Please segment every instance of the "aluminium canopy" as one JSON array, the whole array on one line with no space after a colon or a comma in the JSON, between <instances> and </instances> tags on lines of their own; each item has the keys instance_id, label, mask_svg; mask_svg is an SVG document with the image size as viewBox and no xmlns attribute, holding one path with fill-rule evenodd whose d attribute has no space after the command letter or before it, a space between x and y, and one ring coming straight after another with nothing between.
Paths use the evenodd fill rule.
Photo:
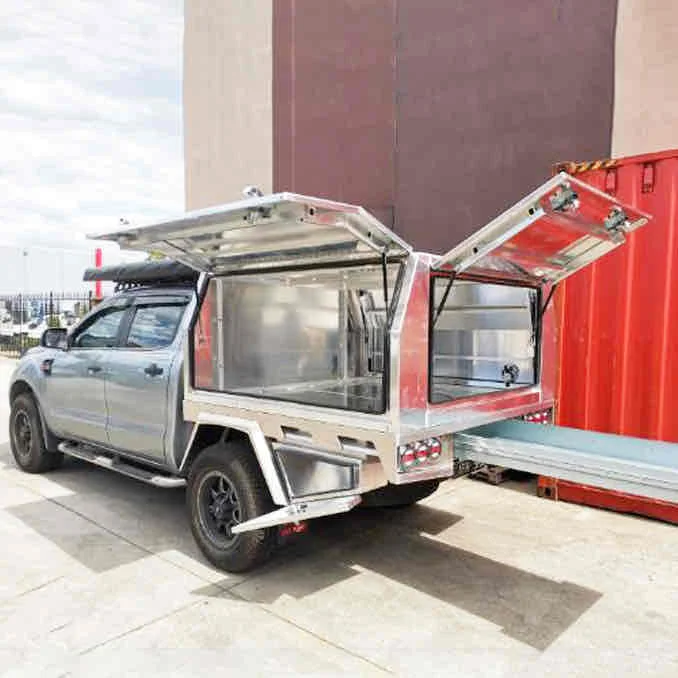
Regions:
<instances>
[{"instance_id":1,"label":"aluminium canopy","mask_svg":"<svg viewBox=\"0 0 678 678\"><path fill-rule=\"evenodd\" d=\"M280 193L240 201L183 215L175 219L143 227L131 227L95 237L115 241L123 248L159 252L196 270L218 273L249 272L271 268L394 259L407 256L413 249L362 207L289 193ZM625 234L648 222L648 216L581 181L561 172L484 227L433 262L433 269L476 278L537 286L556 283L625 242ZM462 198L450 195L450 200Z\"/></svg>"}]
</instances>

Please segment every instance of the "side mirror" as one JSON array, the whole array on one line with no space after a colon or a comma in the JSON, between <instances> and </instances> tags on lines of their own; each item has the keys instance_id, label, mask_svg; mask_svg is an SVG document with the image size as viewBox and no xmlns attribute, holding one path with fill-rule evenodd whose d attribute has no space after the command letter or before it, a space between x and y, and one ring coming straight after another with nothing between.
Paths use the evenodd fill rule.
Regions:
<instances>
[{"instance_id":1,"label":"side mirror","mask_svg":"<svg viewBox=\"0 0 678 678\"><path fill-rule=\"evenodd\" d=\"M43 333L40 342L41 347L54 348L65 350L68 346L67 330L63 328L48 328Z\"/></svg>"}]
</instances>

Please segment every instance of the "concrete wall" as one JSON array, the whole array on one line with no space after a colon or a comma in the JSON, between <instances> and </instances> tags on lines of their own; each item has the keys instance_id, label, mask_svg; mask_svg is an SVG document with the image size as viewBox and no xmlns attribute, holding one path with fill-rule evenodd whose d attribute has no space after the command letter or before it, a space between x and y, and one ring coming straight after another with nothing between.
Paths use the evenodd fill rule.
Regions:
<instances>
[{"instance_id":1,"label":"concrete wall","mask_svg":"<svg viewBox=\"0 0 678 678\"><path fill-rule=\"evenodd\" d=\"M617 157L632 154L638 154L678 147L678 29L678 2L671 0L619 0L616 45L615 102L612 149L613 156Z\"/></svg>"},{"instance_id":2,"label":"concrete wall","mask_svg":"<svg viewBox=\"0 0 678 678\"><path fill-rule=\"evenodd\" d=\"M209 206L240 198L242 188L248 184L258 185L264 192L271 192L272 186L272 0L185 0L184 78L185 184L187 209Z\"/></svg>"}]
</instances>

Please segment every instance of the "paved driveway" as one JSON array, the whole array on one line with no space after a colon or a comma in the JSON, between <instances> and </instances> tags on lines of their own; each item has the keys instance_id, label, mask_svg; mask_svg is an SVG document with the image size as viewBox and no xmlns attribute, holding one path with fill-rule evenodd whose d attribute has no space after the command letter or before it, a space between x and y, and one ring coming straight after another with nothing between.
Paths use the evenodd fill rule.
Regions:
<instances>
[{"instance_id":1,"label":"paved driveway","mask_svg":"<svg viewBox=\"0 0 678 678\"><path fill-rule=\"evenodd\" d=\"M267 567L245 577L227 575L208 566L194 547L184 512L183 490L160 490L72 460L59 471L43 476L25 475L15 468L6 439L8 406L3 397L0 408L0 675L58 676L306 674L493 676L678 676L678 527L536 498L531 485L513 483L496 488L468 480L448 482L431 498L410 510L364 511L312 523L312 533L284 549ZM4 394L11 363L0 359L0 388Z\"/></svg>"}]
</instances>

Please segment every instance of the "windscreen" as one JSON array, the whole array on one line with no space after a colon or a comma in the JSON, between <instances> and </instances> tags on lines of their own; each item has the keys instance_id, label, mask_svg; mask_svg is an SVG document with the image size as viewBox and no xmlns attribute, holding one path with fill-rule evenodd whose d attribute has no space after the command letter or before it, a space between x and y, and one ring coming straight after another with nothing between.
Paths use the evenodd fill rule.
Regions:
<instances>
[{"instance_id":1,"label":"windscreen","mask_svg":"<svg viewBox=\"0 0 678 678\"><path fill-rule=\"evenodd\" d=\"M386 336L388 320L387 308L394 293L399 267L396 263L386 267L387 294L384 290L384 268L380 265L368 265L338 269L325 269L263 273L257 276L238 276L214 278L210 282L194 332L194 384L198 388L371 413L383 412L385 408L384 376L387 348Z\"/></svg>"},{"instance_id":2,"label":"windscreen","mask_svg":"<svg viewBox=\"0 0 678 678\"><path fill-rule=\"evenodd\" d=\"M434 404L510 388L535 384L536 380L536 359L538 292L533 288L455 280L449 276L434 276L432 280L429 385L429 399Z\"/></svg>"}]
</instances>

